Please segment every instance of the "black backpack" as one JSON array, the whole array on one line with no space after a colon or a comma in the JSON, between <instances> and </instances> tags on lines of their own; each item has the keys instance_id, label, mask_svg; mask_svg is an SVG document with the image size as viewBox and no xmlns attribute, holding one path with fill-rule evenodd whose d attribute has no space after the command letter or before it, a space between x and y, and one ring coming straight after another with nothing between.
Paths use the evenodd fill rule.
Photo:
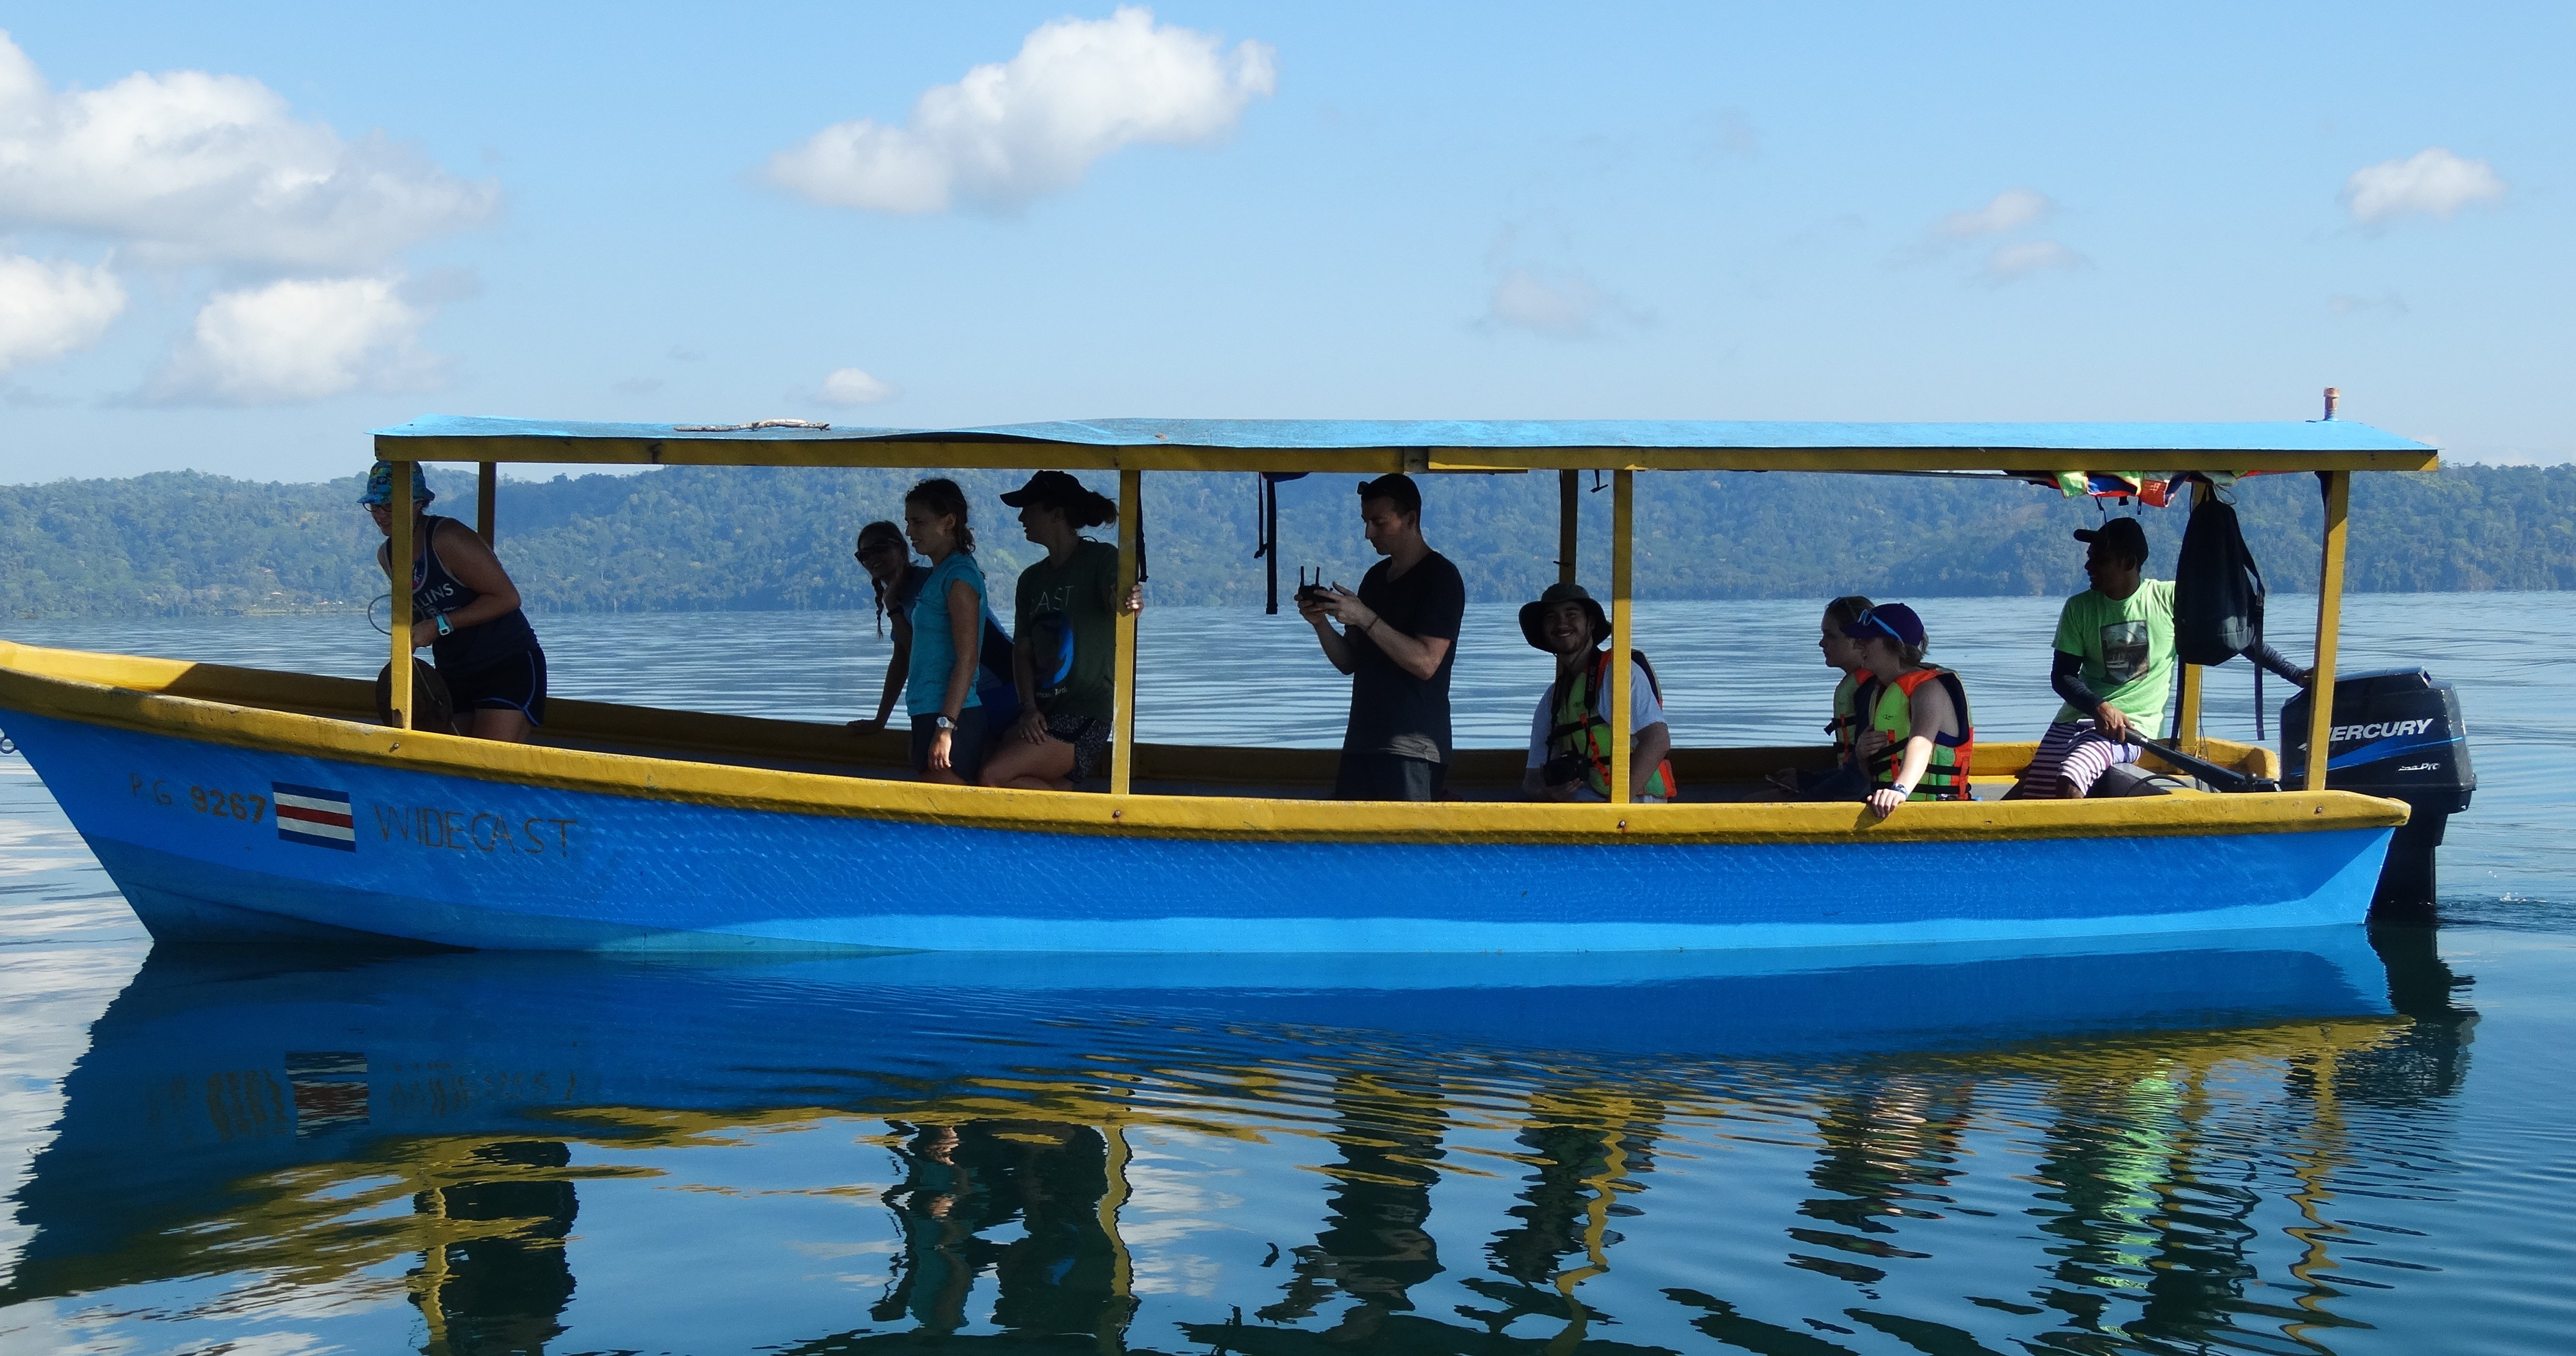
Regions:
<instances>
[{"instance_id":1,"label":"black backpack","mask_svg":"<svg viewBox=\"0 0 2576 1356\"><path fill-rule=\"evenodd\" d=\"M2233 507L2212 497L2193 508L2180 548L2175 571L2176 654L2185 664L2218 665L2257 646L2262 640L2265 587L2258 568L2243 539Z\"/></svg>"}]
</instances>

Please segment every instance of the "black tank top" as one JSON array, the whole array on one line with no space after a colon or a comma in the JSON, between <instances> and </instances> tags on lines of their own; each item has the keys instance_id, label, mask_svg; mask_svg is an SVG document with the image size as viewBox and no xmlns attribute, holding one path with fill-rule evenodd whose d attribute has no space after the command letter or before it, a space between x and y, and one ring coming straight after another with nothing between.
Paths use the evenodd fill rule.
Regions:
<instances>
[{"instance_id":1,"label":"black tank top","mask_svg":"<svg viewBox=\"0 0 2576 1356\"><path fill-rule=\"evenodd\" d=\"M500 660L541 648L522 609L517 609L478 624L461 627L433 642L432 650L436 668L449 673L471 673ZM425 619L455 613L483 596L448 573L434 547L440 524L456 520L424 515L421 554L412 571L414 619ZM460 530L471 531L458 522Z\"/></svg>"}]
</instances>

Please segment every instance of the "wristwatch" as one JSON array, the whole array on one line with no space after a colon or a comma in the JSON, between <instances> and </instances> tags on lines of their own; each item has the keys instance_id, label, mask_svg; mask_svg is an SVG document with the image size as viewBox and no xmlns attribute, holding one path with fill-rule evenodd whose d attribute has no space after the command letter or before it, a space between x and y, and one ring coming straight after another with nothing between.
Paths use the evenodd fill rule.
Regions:
<instances>
[{"instance_id":1,"label":"wristwatch","mask_svg":"<svg viewBox=\"0 0 2576 1356\"><path fill-rule=\"evenodd\" d=\"M436 630L441 637L446 637L451 635L453 631L450 621L445 614L440 614L435 619Z\"/></svg>"},{"instance_id":2,"label":"wristwatch","mask_svg":"<svg viewBox=\"0 0 2576 1356\"><path fill-rule=\"evenodd\" d=\"M953 731L955 727L955 721L944 713L936 713L933 717L933 723L935 728L941 731Z\"/></svg>"}]
</instances>

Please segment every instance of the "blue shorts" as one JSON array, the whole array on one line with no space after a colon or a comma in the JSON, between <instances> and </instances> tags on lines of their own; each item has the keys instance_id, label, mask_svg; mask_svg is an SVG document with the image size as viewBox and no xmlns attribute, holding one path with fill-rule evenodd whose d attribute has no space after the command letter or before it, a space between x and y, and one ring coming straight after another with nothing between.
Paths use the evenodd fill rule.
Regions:
<instances>
[{"instance_id":1,"label":"blue shorts","mask_svg":"<svg viewBox=\"0 0 2576 1356\"><path fill-rule=\"evenodd\" d=\"M449 689L453 710L459 714L484 709L511 709L523 713L533 725L544 725L547 687L545 659L541 649L530 648L461 674L441 669L439 673Z\"/></svg>"}]
</instances>

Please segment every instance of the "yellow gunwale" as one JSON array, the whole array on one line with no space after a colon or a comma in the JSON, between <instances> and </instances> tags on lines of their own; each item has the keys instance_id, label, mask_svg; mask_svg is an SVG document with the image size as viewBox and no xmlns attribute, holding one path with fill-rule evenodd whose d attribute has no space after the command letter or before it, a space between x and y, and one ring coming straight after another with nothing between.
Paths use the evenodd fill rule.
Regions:
<instances>
[{"instance_id":1,"label":"yellow gunwale","mask_svg":"<svg viewBox=\"0 0 2576 1356\"><path fill-rule=\"evenodd\" d=\"M1702 845L1863 842L1989 841L2326 831L2394 827L2408 818L2404 803L2341 792L1909 805L1883 824L1851 805L1747 803L1641 805L1456 802L1392 804L1227 796L1111 795L955 787L528 745L507 745L168 692L200 670L240 684L274 685L278 702L344 708L350 681L0 642L0 709L252 750L481 780L683 804L1028 832L1181 839L1452 844L1580 844L1628 841Z\"/></svg>"}]
</instances>

